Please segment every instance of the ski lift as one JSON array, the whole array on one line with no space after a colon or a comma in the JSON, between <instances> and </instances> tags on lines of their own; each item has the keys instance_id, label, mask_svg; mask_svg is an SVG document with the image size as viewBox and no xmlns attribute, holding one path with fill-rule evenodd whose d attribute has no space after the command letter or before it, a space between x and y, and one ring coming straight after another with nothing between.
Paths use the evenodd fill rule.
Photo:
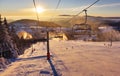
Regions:
<instances>
[{"instance_id":1,"label":"ski lift","mask_svg":"<svg viewBox=\"0 0 120 76\"><path fill-rule=\"evenodd\" d=\"M83 10L85 13L85 22L80 24L77 24L73 25L72 29L73 31L74 36L75 35L79 35L80 36L81 35L89 35L90 38L91 36L91 27L88 23L87 25L87 10ZM78 36L77 36L77 37L78 37Z\"/></svg>"}]
</instances>

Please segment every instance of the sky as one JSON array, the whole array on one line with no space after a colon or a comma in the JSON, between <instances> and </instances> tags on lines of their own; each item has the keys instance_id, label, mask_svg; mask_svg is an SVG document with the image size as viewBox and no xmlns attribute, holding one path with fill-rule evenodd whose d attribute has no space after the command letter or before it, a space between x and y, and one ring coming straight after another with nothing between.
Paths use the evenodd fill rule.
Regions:
<instances>
[{"instance_id":1,"label":"sky","mask_svg":"<svg viewBox=\"0 0 120 76\"><path fill-rule=\"evenodd\" d=\"M37 13L39 14L39 18L42 19L49 19L55 17L61 17L58 15L74 15L78 13L96 1L97 0L61 0L61 1L58 8L56 10L57 5L59 0L35 0L36 2L37 8L38 6L43 8L44 10L43 12ZM6 17L10 19L24 19L22 18L34 19L36 18L36 14L34 10L33 0L0 0L0 13L1 15ZM88 15L92 16L96 16L113 17L120 17L120 8L119 10L120 4L120 0L101 0L98 2L90 8L88 10ZM81 16L85 14L83 13L81 14L79 15Z\"/></svg>"}]
</instances>

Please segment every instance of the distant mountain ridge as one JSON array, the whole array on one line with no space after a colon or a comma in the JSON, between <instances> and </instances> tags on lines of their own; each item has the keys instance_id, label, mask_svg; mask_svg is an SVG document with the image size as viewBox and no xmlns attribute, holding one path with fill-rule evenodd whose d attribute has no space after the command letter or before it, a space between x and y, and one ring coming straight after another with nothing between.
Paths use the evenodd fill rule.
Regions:
<instances>
[{"instance_id":1,"label":"distant mountain ridge","mask_svg":"<svg viewBox=\"0 0 120 76\"><path fill-rule=\"evenodd\" d=\"M37 20L27 19L20 19L22 20L17 20L10 23L9 24L9 25L22 24L26 25L27 26L35 26L48 27L59 27L61 25L56 24L53 22L44 21L40 21L38 22Z\"/></svg>"}]
</instances>

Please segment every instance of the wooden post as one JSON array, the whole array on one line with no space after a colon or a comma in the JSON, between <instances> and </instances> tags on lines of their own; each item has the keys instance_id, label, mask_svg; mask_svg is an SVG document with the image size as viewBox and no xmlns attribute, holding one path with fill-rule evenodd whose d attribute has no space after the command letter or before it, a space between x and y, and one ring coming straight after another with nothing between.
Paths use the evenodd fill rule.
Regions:
<instances>
[{"instance_id":1,"label":"wooden post","mask_svg":"<svg viewBox=\"0 0 120 76\"><path fill-rule=\"evenodd\" d=\"M49 32L47 30L47 60L50 60L50 56L49 47Z\"/></svg>"}]
</instances>

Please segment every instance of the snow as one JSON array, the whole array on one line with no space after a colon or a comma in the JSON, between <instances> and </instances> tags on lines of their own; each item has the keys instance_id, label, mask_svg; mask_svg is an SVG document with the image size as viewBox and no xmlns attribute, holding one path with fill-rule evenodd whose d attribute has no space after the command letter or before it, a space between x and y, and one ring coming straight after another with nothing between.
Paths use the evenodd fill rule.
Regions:
<instances>
[{"instance_id":1,"label":"snow","mask_svg":"<svg viewBox=\"0 0 120 76\"><path fill-rule=\"evenodd\" d=\"M120 49L120 42L113 42L113 46L109 46L109 42L92 42L76 41L62 41L50 40L50 48L51 60L48 61L46 57L47 50L46 47L46 43L42 42L37 42L39 43L34 44L24 52L24 54L20 56L19 57L15 62L12 62L12 64L10 64L6 70L0 73L0 76L120 76L120 69L119 71L120 65ZM34 47L35 51L31 51Z\"/></svg>"},{"instance_id":2,"label":"snow","mask_svg":"<svg viewBox=\"0 0 120 76\"><path fill-rule=\"evenodd\" d=\"M104 33L107 32L109 32L114 30L113 27L98 27L99 30Z\"/></svg>"},{"instance_id":3,"label":"snow","mask_svg":"<svg viewBox=\"0 0 120 76\"><path fill-rule=\"evenodd\" d=\"M107 20L111 21L118 22L120 21L120 19L104 19L102 20Z\"/></svg>"}]
</instances>

